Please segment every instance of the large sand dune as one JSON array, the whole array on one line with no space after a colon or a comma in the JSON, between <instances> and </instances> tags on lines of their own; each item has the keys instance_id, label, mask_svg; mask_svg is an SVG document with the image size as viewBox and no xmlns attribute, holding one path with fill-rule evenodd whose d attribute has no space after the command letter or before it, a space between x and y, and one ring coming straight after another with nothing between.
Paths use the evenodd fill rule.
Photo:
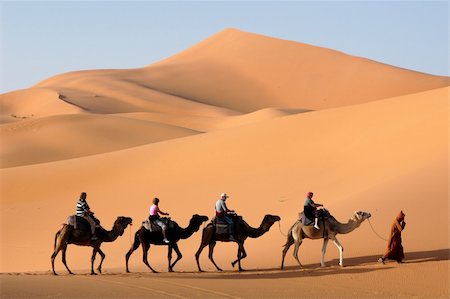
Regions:
<instances>
[{"instance_id":1,"label":"large sand dune","mask_svg":"<svg viewBox=\"0 0 450 299\"><path fill-rule=\"evenodd\" d=\"M408 268L385 271L376 264L376 256L383 253L386 245L372 230L367 221L352 233L339 237L351 267L341 277L353 276L360 283L348 284L347 288L360 288L362 283L370 289L361 296L394 296L395 292L373 290L369 287L375 278L386 286L407 276L411 281L424 282L412 272L425 271L428 280L438 285L434 297L448 294L449 205L448 200L448 130L449 78L417 73L327 49L233 30L226 30L187 50L152 66L130 70L98 70L73 72L49 78L32 88L1 95L0 157L1 209L1 272L45 271L49 270L54 234L69 214L73 214L80 191L87 191L89 204L108 229L118 215L131 216L136 224L114 243L105 243L102 247L107 256L103 268L116 273L124 270L124 255L129 248L132 236L146 217L153 197L159 196L161 209L168 211L181 226L186 226L192 214L214 215L214 201L222 191L230 194L228 205L244 217L250 225L257 227L266 213L279 215L282 221L260 238L246 240L247 256L243 263L244 268L259 269L258 273L246 277L254 288L266 288L255 279L282 279L281 288L265 294L296 296L296 292L287 291L300 275L289 252L286 261L290 275L273 270L279 267L286 232L296 220L307 191L316 192L315 200L324 204L339 221L346 222L357 209L372 213L371 224L378 234L386 237L392 220L401 209L405 212L407 225L403 236L406 258L421 260ZM324 276L329 287L339 282L338 270L333 267L322 271L316 268L320 258L321 241L305 240L300 251L300 260L311 269L306 277ZM184 256L174 270L196 271L194 256L201 239L201 230L188 239L179 242ZM69 246L68 265L77 272L86 272L90 265L91 249ZM229 262L236 257L236 245L219 243L215 250L216 261L226 270L233 270ZM156 270L167 271L166 247L152 246L149 261ZM211 295L239 297L237 293L217 293L209 282L214 279L226 284L227 279L205 276L197 291L206 286ZM149 272L142 262L142 253L139 249L130 258L131 271ZM336 265L337 251L331 243L326 260L328 265ZM201 258L203 269L214 272L205 250ZM115 276L104 281L111 285L130 285ZM441 273L432 272L427 260L437 262ZM12 287L16 281L11 274L0 277ZM157 295L178 294L183 288L168 290ZM337 297L346 297L346 288L336 288ZM397 295L407 297L411 289L406 286ZM60 273L65 271L58 255L56 269ZM17 289L12 294L26 294ZM415 292L426 298L427 293ZM198 276L190 274L188 280Z\"/></svg>"}]
</instances>

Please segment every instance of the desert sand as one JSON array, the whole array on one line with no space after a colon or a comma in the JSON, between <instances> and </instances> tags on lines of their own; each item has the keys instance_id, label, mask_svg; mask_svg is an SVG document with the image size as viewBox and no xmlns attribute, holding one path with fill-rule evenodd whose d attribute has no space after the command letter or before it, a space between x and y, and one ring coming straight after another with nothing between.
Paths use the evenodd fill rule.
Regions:
<instances>
[{"instance_id":1,"label":"desert sand","mask_svg":"<svg viewBox=\"0 0 450 299\"><path fill-rule=\"evenodd\" d=\"M231 29L227 29L168 59L139 69L78 71L49 78L30 88L0 95L1 224L1 295L6 298L41 297L75 298L80 297L220 297L247 298L306 297L449 298L449 247L448 146L449 78L414 72L332 50ZM125 274L125 257L135 232L146 217L153 197L159 197L161 208L184 228L194 213L213 217L215 202L223 191L229 194L228 206L238 212L252 227L258 227L265 214L279 215L282 219L260 238L246 240L245 246L248 256L242 262L245 272L237 272L229 263L236 258L237 244L218 243L215 249L215 260L225 271L219 274L208 259L207 248L199 259L206 273L198 273L194 257L201 240L201 230L179 244L184 257L175 267L176 273L167 273L167 247L151 246L149 257L151 266L162 273L154 274L142 263L142 250L137 250L130 258L130 274ZM76 201L83 190L88 193L88 202L105 228L110 229L117 216L132 216L134 224L115 242L101 245L105 253L104 274L94 277L89 275L91 248L70 245L67 253L68 265L77 275L67 275L59 254L56 264L57 278L50 274L54 236L68 215L74 214ZM345 222L357 211L369 211L373 216L353 232L338 237L344 248L344 269L337 266L338 251L332 243L328 245L325 268L319 268L322 241L305 239L300 249L300 259L306 269L300 270L289 250L285 263L287 270L279 270L285 235L296 219L308 190L340 221ZM377 264L376 259L384 252L391 223L400 210L405 211L407 224L403 235L406 263Z\"/></svg>"}]
</instances>

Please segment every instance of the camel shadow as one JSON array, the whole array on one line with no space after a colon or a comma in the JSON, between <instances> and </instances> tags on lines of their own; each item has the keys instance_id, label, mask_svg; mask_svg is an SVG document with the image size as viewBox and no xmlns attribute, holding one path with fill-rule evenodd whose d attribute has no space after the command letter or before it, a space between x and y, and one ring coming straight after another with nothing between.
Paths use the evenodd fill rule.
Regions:
<instances>
[{"instance_id":1,"label":"camel shadow","mask_svg":"<svg viewBox=\"0 0 450 299\"><path fill-rule=\"evenodd\" d=\"M450 260L450 249L441 249L439 250L423 251L409 252L405 252L405 259L403 263L420 263L433 261L437 261ZM346 258L345 261L346 266L358 265L376 262L381 255L375 255L360 257ZM331 264L338 264L339 260L338 259L334 259L328 262ZM389 264L389 259L385 261Z\"/></svg>"},{"instance_id":2,"label":"camel shadow","mask_svg":"<svg viewBox=\"0 0 450 299\"><path fill-rule=\"evenodd\" d=\"M275 279L286 278L309 277L318 277L331 275L350 274L357 274L388 270L396 267L396 261L391 264L387 261L387 265L382 265L377 262L380 255L369 255L369 256L345 258L345 267L338 267L339 259L334 259L326 262L327 266L322 268L319 263L304 265L303 270L296 266L287 266L284 271L276 268L253 269L240 272L233 271L213 272L209 272L197 273L196 275L185 278L197 278L201 277L205 279ZM435 261L441 261L450 260L450 249L442 249L440 250L409 252L405 252L405 264L420 263Z\"/></svg>"}]
</instances>

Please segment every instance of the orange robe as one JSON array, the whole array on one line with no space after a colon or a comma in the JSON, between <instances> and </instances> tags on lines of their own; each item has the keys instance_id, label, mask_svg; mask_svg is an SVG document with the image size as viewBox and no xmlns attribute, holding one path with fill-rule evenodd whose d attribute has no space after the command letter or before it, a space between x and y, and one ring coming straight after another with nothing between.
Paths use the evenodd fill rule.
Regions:
<instances>
[{"instance_id":1,"label":"orange robe","mask_svg":"<svg viewBox=\"0 0 450 299\"><path fill-rule=\"evenodd\" d=\"M386 251L385 256L384 254L383 259L388 259L395 260L400 263L404 257L404 253L402 244L401 233L405 226L404 218L405 214L401 211L396 218L393 223L391 227L391 232Z\"/></svg>"}]
</instances>

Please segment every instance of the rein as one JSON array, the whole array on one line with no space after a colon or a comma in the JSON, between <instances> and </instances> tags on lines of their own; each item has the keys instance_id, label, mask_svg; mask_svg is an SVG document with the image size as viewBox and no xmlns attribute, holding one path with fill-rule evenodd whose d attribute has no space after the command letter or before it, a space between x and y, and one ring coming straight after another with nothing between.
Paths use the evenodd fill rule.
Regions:
<instances>
[{"instance_id":1,"label":"rein","mask_svg":"<svg viewBox=\"0 0 450 299\"><path fill-rule=\"evenodd\" d=\"M284 234L281 229L281 225L279 220L278 222L279 226L279 230L282 235L286 237L287 237L287 234Z\"/></svg>"},{"instance_id":2,"label":"rein","mask_svg":"<svg viewBox=\"0 0 450 299\"><path fill-rule=\"evenodd\" d=\"M131 246L133 242L132 241L132 227L130 224L130 244Z\"/></svg>"},{"instance_id":3,"label":"rein","mask_svg":"<svg viewBox=\"0 0 450 299\"><path fill-rule=\"evenodd\" d=\"M370 226L372 230L375 234L376 235L381 239L385 241L389 241L388 240L380 236L374 229L371 223L369 218L367 219Z\"/></svg>"}]
</instances>

